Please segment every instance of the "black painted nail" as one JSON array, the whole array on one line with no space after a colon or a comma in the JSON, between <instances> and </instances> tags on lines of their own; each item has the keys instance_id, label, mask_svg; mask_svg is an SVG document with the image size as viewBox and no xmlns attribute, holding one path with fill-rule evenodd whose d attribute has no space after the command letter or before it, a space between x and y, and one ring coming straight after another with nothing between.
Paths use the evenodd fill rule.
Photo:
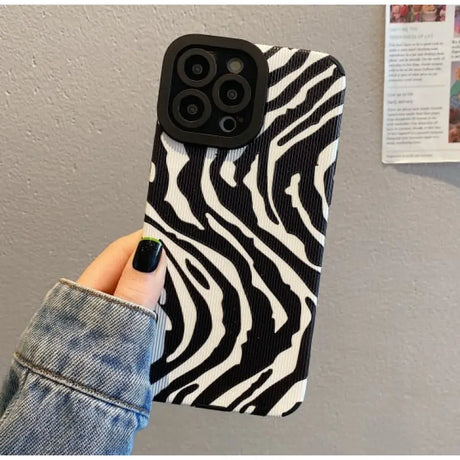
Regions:
<instances>
[{"instance_id":1,"label":"black painted nail","mask_svg":"<svg viewBox=\"0 0 460 460\"><path fill-rule=\"evenodd\" d=\"M144 272L151 272L155 270L158 265L163 247L161 241L151 238L146 239L142 239L139 243L135 254L133 260L133 268L139 271Z\"/></svg>"}]
</instances>

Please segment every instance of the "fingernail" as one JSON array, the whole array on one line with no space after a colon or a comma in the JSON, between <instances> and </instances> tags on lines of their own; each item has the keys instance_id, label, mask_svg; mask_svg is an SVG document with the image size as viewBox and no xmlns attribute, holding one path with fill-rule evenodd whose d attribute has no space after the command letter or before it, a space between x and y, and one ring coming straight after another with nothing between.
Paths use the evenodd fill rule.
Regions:
<instances>
[{"instance_id":1,"label":"fingernail","mask_svg":"<svg viewBox=\"0 0 460 460\"><path fill-rule=\"evenodd\" d=\"M160 259L162 248L163 247L160 241L152 238L153 239L142 239L139 243L134 256L133 261L133 268L139 271L144 272L151 272L155 270L158 265Z\"/></svg>"}]
</instances>

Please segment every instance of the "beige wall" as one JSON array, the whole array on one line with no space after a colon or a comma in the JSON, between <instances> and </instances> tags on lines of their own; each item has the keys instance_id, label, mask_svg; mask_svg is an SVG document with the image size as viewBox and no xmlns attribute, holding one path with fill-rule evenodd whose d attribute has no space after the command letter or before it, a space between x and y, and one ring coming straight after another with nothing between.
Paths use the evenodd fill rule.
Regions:
<instances>
[{"instance_id":1,"label":"beige wall","mask_svg":"<svg viewBox=\"0 0 460 460\"><path fill-rule=\"evenodd\" d=\"M134 453L238 453L459 453L459 364L460 295L459 280L460 165L383 166L380 160L383 72L384 8L356 6L326 7L51 7L0 7L0 373L5 374L16 341L47 289L61 276L75 279L92 258L111 240L138 227L142 224L155 119L156 98L162 55L168 43L178 35L193 32L237 36L256 42L328 51L341 60L348 74L348 90L312 356L307 402L289 418L276 420L158 404L153 409L150 426L138 436Z\"/></svg>"}]
</instances>

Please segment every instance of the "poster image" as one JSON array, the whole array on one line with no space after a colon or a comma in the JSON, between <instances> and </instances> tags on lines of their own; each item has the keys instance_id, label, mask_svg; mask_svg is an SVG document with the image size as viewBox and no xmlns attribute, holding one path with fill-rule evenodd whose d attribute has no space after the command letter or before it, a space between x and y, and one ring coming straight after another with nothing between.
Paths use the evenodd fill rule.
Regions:
<instances>
[{"instance_id":1,"label":"poster image","mask_svg":"<svg viewBox=\"0 0 460 460\"><path fill-rule=\"evenodd\" d=\"M454 28L454 37L456 38L460 37L460 7L458 6L455 7Z\"/></svg>"},{"instance_id":2,"label":"poster image","mask_svg":"<svg viewBox=\"0 0 460 460\"><path fill-rule=\"evenodd\" d=\"M390 23L402 23L425 22L436 22L445 21L446 11L446 5L391 5L390 12Z\"/></svg>"},{"instance_id":3,"label":"poster image","mask_svg":"<svg viewBox=\"0 0 460 460\"><path fill-rule=\"evenodd\" d=\"M460 61L452 62L450 96L449 119L449 142L460 142Z\"/></svg>"}]
</instances>

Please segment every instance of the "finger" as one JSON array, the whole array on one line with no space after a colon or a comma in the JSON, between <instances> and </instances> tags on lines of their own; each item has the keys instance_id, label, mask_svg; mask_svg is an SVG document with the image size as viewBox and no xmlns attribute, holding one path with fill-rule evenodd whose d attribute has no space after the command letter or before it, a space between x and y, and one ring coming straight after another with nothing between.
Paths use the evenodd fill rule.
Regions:
<instances>
[{"instance_id":1,"label":"finger","mask_svg":"<svg viewBox=\"0 0 460 460\"><path fill-rule=\"evenodd\" d=\"M157 303L162 289L164 285L167 262L167 258L161 243L157 240L153 239L142 239L139 244L136 250L129 259L126 264L117 286L113 295L120 298L142 305L149 308L153 308Z\"/></svg>"},{"instance_id":2,"label":"finger","mask_svg":"<svg viewBox=\"0 0 460 460\"><path fill-rule=\"evenodd\" d=\"M137 245L142 234L142 229L120 238L110 244L85 270L77 281L81 285L104 292L109 294L113 294L126 264Z\"/></svg>"}]
</instances>

